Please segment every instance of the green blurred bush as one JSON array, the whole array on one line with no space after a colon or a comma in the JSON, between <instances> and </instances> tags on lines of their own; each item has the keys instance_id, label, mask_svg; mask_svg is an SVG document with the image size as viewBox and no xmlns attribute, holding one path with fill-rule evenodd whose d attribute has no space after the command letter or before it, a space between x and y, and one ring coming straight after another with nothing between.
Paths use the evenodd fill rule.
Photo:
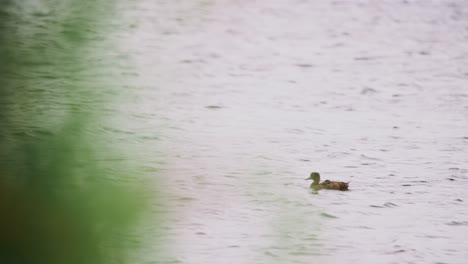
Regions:
<instances>
[{"instance_id":1,"label":"green blurred bush","mask_svg":"<svg viewBox=\"0 0 468 264\"><path fill-rule=\"evenodd\" d=\"M151 198L145 184L136 172L117 161L110 163L113 168L109 169L109 163L104 164L103 160L112 159L112 149L99 138L108 136L94 131L92 124L99 123L99 109L98 102L107 100L96 100L96 93L86 85L93 82L86 77L94 70L84 59L90 43L99 41L98 35L106 33L96 27L97 23L112 16L111 10L105 10L100 1L14 1L0 0L0 213L0 263L62 264L69 263L128 263L130 255L134 254L140 245L135 238L138 234L138 226L146 212ZM85 104L91 102L93 108Z\"/></svg>"}]
</instances>

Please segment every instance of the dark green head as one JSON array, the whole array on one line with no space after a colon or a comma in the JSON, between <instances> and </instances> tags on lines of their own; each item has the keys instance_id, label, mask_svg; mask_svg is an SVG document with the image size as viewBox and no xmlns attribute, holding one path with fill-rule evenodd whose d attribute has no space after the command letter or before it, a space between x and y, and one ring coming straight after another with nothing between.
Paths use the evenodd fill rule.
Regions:
<instances>
[{"instance_id":1,"label":"dark green head","mask_svg":"<svg viewBox=\"0 0 468 264\"><path fill-rule=\"evenodd\" d=\"M313 183L318 183L320 180L320 174L317 172L313 172L309 175L311 176L305 180L312 180L315 182Z\"/></svg>"}]
</instances>

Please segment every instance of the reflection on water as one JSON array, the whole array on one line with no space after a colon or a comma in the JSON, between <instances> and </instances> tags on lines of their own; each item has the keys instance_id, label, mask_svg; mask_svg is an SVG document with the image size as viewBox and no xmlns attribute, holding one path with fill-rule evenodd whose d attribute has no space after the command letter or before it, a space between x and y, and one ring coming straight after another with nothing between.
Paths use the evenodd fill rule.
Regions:
<instances>
[{"instance_id":1,"label":"reflection on water","mask_svg":"<svg viewBox=\"0 0 468 264\"><path fill-rule=\"evenodd\" d=\"M466 50L468 6L462 1L443 2L411 1L374 2L370 1L294 1L290 2L188 1L184 2L139 0L122 2L115 6L116 14L107 16L102 25L108 32L105 37L95 35L89 47L89 64L97 68L86 80L104 79L106 83L95 87L94 82L80 83L89 89L82 93L110 94L116 105L105 104L99 113L108 121L95 129L133 155L105 163L110 167L121 161L138 164L142 173L160 180L154 188L169 206L153 203L151 212L169 214L169 222L144 224L145 236L161 242L140 257L146 263L312 263L337 263L358 261L362 263L463 263L468 255L464 239L468 235L465 186L468 182L466 162L468 139L468 79ZM326 191L312 192L304 180L312 171L319 171L325 179L351 182L349 192ZM75 109L100 107L103 96L74 102ZM45 88L46 99L51 108L61 106L62 98ZM160 244L165 244L164 255L160 254ZM98 53L107 59L93 59Z\"/></svg>"}]
</instances>

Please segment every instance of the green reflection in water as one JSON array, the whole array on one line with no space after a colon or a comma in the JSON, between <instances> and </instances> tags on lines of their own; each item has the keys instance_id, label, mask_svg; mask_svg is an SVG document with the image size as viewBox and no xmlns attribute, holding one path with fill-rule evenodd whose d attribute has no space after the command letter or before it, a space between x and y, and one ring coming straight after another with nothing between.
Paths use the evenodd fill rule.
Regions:
<instances>
[{"instance_id":1,"label":"green reflection in water","mask_svg":"<svg viewBox=\"0 0 468 264\"><path fill-rule=\"evenodd\" d=\"M94 44L102 40L100 35L107 30L101 27L103 21L112 15L111 2L85 1L0 1L0 141L0 263L125 263L140 245L137 238L138 229L151 198L139 174L124 167L118 162L104 162L112 159L112 153L104 143L106 135L99 134L96 124L100 122L100 111L107 100L104 80L92 77L94 69L92 63L97 60L88 54Z\"/></svg>"}]
</instances>

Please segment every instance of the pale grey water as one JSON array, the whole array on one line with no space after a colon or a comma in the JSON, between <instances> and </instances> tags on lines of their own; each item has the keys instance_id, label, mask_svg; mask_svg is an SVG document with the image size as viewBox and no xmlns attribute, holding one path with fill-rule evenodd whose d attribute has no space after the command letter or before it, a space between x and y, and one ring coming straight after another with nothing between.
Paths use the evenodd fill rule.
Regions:
<instances>
[{"instance_id":1,"label":"pale grey water","mask_svg":"<svg viewBox=\"0 0 468 264\"><path fill-rule=\"evenodd\" d=\"M97 131L109 136L113 144L131 156L126 162L140 166L141 170L158 180L153 189L159 193L162 202L154 205L155 212L165 212L167 220L149 223L144 235L154 241L138 260L144 263L465 263L468 258L468 209L468 164L468 2L459 1L168 1L119 1L101 22L108 35L96 37L83 53L95 71L80 83L94 93L111 92L115 104L100 110L110 122ZM320 171L324 179L351 181L349 192L321 191L317 194L311 192L305 179L313 171ZM97 97L74 107L78 109L95 108L107 100ZM53 106L61 108L62 99L53 92L46 94ZM106 81L106 85L93 83L97 79Z\"/></svg>"},{"instance_id":2,"label":"pale grey water","mask_svg":"<svg viewBox=\"0 0 468 264\"><path fill-rule=\"evenodd\" d=\"M167 256L152 260L157 263L465 263L468 258L468 206L468 162L468 5L465 1L139 1L122 7L122 21L131 21L131 28L121 34L120 48L127 51L137 75L126 93L131 96L124 104L128 113L128 130L138 129L148 135L158 135L157 141L140 140L151 150L143 154L156 169L170 206L167 230L158 241L167 246ZM313 195L304 179L312 171L320 171L323 178L350 181L350 192L323 191Z\"/></svg>"},{"instance_id":3,"label":"pale grey water","mask_svg":"<svg viewBox=\"0 0 468 264\"><path fill-rule=\"evenodd\" d=\"M145 153L162 170L154 175L162 178L171 206L167 231L159 241L169 249L166 257L154 262L199 263L410 263L465 263L468 256L468 219L466 187L468 183L467 157L468 135L468 48L468 5L462 1L341 1L260 1L150 2L141 1L129 10L125 7L125 18L133 21L133 30L126 32L121 48L128 50L138 76L131 92L134 97L126 104L135 124L146 133L158 135L159 139L148 143L153 152ZM351 181L349 192L321 191L317 196L310 192L304 179L313 170L320 171L325 178Z\"/></svg>"}]
</instances>

